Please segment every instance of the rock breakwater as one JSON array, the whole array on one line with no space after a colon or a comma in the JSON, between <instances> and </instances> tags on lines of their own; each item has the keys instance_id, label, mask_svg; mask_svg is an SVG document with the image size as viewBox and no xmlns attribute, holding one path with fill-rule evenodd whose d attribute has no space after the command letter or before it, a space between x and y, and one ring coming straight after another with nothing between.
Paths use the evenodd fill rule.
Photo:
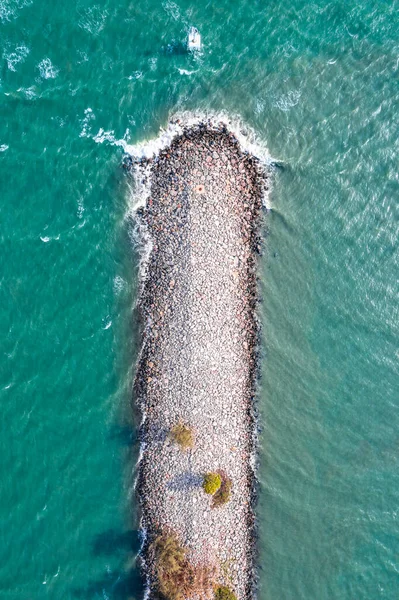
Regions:
<instances>
[{"instance_id":1,"label":"rock breakwater","mask_svg":"<svg viewBox=\"0 0 399 600\"><path fill-rule=\"evenodd\" d=\"M135 395L144 415L142 430L143 455L139 467L138 489L142 511L142 525L148 536L143 556L151 596L155 594L157 586L156 566L151 544L160 534L171 532L178 538L192 566L211 567L212 580L204 594L212 594L215 585L226 585L240 600L251 596L253 589L254 501L254 473L250 463L254 448L254 397L256 373L257 322L256 253L259 248L258 231L263 194L267 183L258 160L242 150L235 136L221 124L200 123L183 129L155 158L141 162L148 175L149 195L138 216L151 244L143 279L139 305L142 322L142 348L135 381ZM218 506L202 487L204 473L217 472L232 482L229 501ZM187 448L180 448L170 431L180 422L189 430L192 439Z\"/></svg>"}]
</instances>

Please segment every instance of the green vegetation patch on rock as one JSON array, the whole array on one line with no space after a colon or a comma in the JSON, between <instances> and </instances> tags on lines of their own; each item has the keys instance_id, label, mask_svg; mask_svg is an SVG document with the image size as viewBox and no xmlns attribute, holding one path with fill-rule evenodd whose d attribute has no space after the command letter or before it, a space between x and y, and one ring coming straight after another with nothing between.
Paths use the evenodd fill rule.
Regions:
<instances>
[{"instance_id":1,"label":"green vegetation patch on rock","mask_svg":"<svg viewBox=\"0 0 399 600\"><path fill-rule=\"evenodd\" d=\"M214 495L212 504L213 508L226 504L230 500L232 487L232 482L230 478L223 472L219 472L221 479L221 484L218 489Z\"/></svg>"},{"instance_id":2,"label":"green vegetation patch on rock","mask_svg":"<svg viewBox=\"0 0 399 600\"><path fill-rule=\"evenodd\" d=\"M222 479L220 474L215 472L209 472L204 475L203 483L202 486L206 494L214 495L220 488L222 483Z\"/></svg>"},{"instance_id":3,"label":"green vegetation patch on rock","mask_svg":"<svg viewBox=\"0 0 399 600\"><path fill-rule=\"evenodd\" d=\"M228 587L226 586L220 585L215 588L214 599L215 600L237 600L237 598L233 591Z\"/></svg>"},{"instance_id":4,"label":"green vegetation patch on rock","mask_svg":"<svg viewBox=\"0 0 399 600\"><path fill-rule=\"evenodd\" d=\"M170 438L176 443L177 443L182 450L187 450L193 448L194 444L194 434L192 428L182 422L179 422L173 426L170 431Z\"/></svg>"},{"instance_id":5,"label":"green vegetation patch on rock","mask_svg":"<svg viewBox=\"0 0 399 600\"><path fill-rule=\"evenodd\" d=\"M216 568L210 564L192 564L187 556L187 550L181 543L178 537L174 532L167 530L158 535L150 546L149 554L152 565L151 569L154 577L157 590L162 598L166 600L184 600L189 597L195 596L202 597L208 597L213 588L216 575Z\"/></svg>"}]
</instances>

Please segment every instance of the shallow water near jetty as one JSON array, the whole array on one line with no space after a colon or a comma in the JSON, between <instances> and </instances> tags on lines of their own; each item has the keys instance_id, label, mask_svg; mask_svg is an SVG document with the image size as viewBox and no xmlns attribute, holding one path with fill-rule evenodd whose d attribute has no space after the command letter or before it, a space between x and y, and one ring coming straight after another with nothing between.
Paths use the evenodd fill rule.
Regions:
<instances>
[{"instance_id":1,"label":"shallow water near jetty","mask_svg":"<svg viewBox=\"0 0 399 600\"><path fill-rule=\"evenodd\" d=\"M134 307L137 290L138 258L129 217L129 188L120 164L123 150L112 141L124 139L131 144L156 136L171 114L182 110L223 111L243 118L285 168L276 171L266 224L268 234L260 267L262 339L260 494L258 511L260 530L260 599L396 599L398 583L398 349L398 212L397 203L398 3L304 1L274 2L205 2L73 2L65 6L37 0L0 0L2 126L0 130L1 209L1 335L3 351L0 390L3 413L0 447L2 462L0 591L6 599L140 598L142 587L132 566L138 548L132 474L138 450L130 405L137 336ZM186 55L183 45L187 28L193 24L201 30L204 47L200 55Z\"/></svg>"}]
</instances>

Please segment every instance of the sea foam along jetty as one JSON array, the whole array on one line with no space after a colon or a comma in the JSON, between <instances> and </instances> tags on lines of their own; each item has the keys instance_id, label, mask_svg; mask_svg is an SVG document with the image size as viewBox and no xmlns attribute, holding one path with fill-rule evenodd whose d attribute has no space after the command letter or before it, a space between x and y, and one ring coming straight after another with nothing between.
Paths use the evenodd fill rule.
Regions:
<instances>
[{"instance_id":1,"label":"sea foam along jetty","mask_svg":"<svg viewBox=\"0 0 399 600\"><path fill-rule=\"evenodd\" d=\"M139 302L142 325L142 346L135 379L135 396L143 414L142 431L142 457L139 464L138 490L142 513L142 526L146 539L142 555L151 597L156 591L156 567L150 544L161 532L174 532L187 550L190 562L195 565L213 565L213 583L227 585L240 600L251 596L254 588L253 554L254 546L254 516L253 507L255 479L253 461L255 432L254 401L257 362L256 275L256 252L259 248L258 232L262 199L268 182L257 158L242 150L237 138L222 123L214 124L208 121L185 127L169 144L151 159L142 159L138 168L146 172L149 186L145 206L138 210L138 217L149 245ZM218 470L230 478L232 485L230 502L212 509L212 501L202 488L203 474ZM184 452L170 438L171 427L182 421L194 430L195 446Z\"/></svg>"}]
</instances>

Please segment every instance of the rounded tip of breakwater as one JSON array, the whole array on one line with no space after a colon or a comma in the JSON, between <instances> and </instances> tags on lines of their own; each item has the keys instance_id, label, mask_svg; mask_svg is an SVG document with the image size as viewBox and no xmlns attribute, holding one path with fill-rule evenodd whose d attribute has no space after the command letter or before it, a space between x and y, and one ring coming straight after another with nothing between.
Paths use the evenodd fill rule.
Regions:
<instances>
[{"instance_id":1,"label":"rounded tip of breakwater","mask_svg":"<svg viewBox=\"0 0 399 600\"><path fill-rule=\"evenodd\" d=\"M131 189L131 201L130 208L133 213L139 208L144 207L150 195L149 185L151 168L165 150L173 145L178 139L187 136L194 136L206 132L210 135L226 135L242 154L251 157L257 165L258 184L261 188L261 201L264 208L270 208L268 203L270 184L270 173L276 163L271 157L266 144L251 127L244 123L239 116L230 117L225 113L202 113L182 112L172 116L165 127L161 127L157 136L134 144L129 144L124 141L122 145L125 152L124 166L132 175L134 184Z\"/></svg>"},{"instance_id":2,"label":"rounded tip of breakwater","mask_svg":"<svg viewBox=\"0 0 399 600\"><path fill-rule=\"evenodd\" d=\"M246 146L224 119L180 117L174 118L160 136L147 144L129 148L126 166L136 179L135 191L140 197L134 208L144 246L138 307L142 324L141 345L134 387L136 401L143 415L140 431L142 446L138 468L138 493L142 514L142 526L146 536L142 551L143 565L150 591L165 593L163 575L164 545L182 557L180 567L196 584L185 593L186 598L211 595L216 586L228 587L239 600L252 597L255 583L254 562L256 524L253 509L255 496L256 414L254 406L258 339L256 257L260 244L258 233L260 212L268 185L265 163L249 149L249 137ZM206 473L218 474L222 491L207 495L202 484ZM190 433L188 448L181 448L175 437L176 428Z\"/></svg>"}]
</instances>

